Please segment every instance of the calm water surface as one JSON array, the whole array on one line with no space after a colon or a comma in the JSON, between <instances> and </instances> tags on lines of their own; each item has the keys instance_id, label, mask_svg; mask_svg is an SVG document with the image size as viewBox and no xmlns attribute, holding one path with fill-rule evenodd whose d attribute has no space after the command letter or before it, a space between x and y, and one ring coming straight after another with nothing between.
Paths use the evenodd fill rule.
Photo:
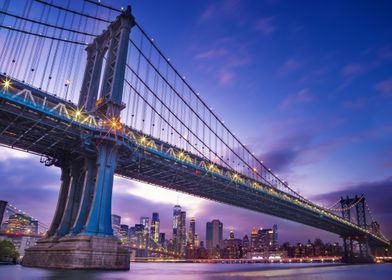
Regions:
<instances>
[{"instance_id":1,"label":"calm water surface","mask_svg":"<svg viewBox=\"0 0 392 280\"><path fill-rule=\"evenodd\" d=\"M364 265L330 265L326 264L322 265L296 264L199 264L183 263L179 264L173 263L131 263L131 270L118 272L52 270L33 268L26 268L19 265L15 266L0 266L0 279L8 280L31 279L56 280L54 279L69 280L89 279L96 280L120 280L155 279L159 280L174 279L188 280L199 279L248 279L260 279L289 280L293 279L298 280L333 280L339 279L348 280L366 280L370 279L379 280L392 280L392 264Z\"/></svg>"}]
</instances>

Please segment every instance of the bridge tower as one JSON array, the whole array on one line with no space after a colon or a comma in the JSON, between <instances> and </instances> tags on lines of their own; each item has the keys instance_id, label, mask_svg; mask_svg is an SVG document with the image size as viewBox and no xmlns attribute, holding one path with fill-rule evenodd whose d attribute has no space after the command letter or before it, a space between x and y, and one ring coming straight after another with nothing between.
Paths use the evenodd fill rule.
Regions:
<instances>
[{"instance_id":1,"label":"bridge tower","mask_svg":"<svg viewBox=\"0 0 392 280\"><path fill-rule=\"evenodd\" d=\"M78 155L63 155L47 161L45 165L54 165L61 168L61 183L58 201L53 220L45 238L39 241L37 245L27 250L23 260L23 265L27 266L59 268L116 269L129 269L130 254L128 250L122 247L120 242L113 234L111 220L111 204L113 181L118 155L116 137L103 137L99 133L91 136L84 150ZM108 27L102 34L98 36L87 47L87 63L84 75L78 107L92 114L104 123L119 123L120 111L126 107L122 102L123 87L130 30L136 24L129 5ZM101 82L100 80L103 69L103 77Z\"/></svg>"},{"instance_id":2,"label":"bridge tower","mask_svg":"<svg viewBox=\"0 0 392 280\"><path fill-rule=\"evenodd\" d=\"M368 243L368 236L351 236L347 235L343 236L344 254L343 262L373 262L373 259L370 253ZM361 227L367 229L366 210L366 206L365 197L356 195L355 197L351 198L347 196L346 198L341 197L340 203L342 210L342 217L347 220L351 222L351 211L355 209L355 215L356 223ZM355 243L357 244L359 252L356 255L354 248Z\"/></svg>"}]
</instances>

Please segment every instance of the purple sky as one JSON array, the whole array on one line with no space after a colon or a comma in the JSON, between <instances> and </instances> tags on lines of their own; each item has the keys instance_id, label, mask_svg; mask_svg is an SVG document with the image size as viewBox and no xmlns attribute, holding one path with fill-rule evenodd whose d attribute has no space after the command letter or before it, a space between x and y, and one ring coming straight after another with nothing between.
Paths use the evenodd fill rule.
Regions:
<instances>
[{"instance_id":1,"label":"purple sky","mask_svg":"<svg viewBox=\"0 0 392 280\"><path fill-rule=\"evenodd\" d=\"M151 1L131 1L136 19L154 38L156 42L203 98L226 123L264 162L308 198L327 205L334 202L342 195L351 195L364 193L376 219L380 221L383 231L388 237L392 237L392 207L388 199L392 197L392 22L390 15L392 5L390 1L279 1L275 0L257 1ZM336 236L273 217L118 178L115 182L113 200L113 212L122 216L124 223L132 225L142 216L151 216L152 211L160 213L163 231L170 235L172 206L178 202L187 212L188 218L195 217L197 231L204 240L206 221L217 218L223 222L226 237L231 226L238 237L248 234L252 227L268 227L277 222L281 241L304 241L318 237L336 241ZM55 206L59 185L59 171L54 167L48 168L39 163L39 158L0 147L0 199L6 199L49 225ZM128 1L118 1L125 5Z\"/></svg>"}]
</instances>

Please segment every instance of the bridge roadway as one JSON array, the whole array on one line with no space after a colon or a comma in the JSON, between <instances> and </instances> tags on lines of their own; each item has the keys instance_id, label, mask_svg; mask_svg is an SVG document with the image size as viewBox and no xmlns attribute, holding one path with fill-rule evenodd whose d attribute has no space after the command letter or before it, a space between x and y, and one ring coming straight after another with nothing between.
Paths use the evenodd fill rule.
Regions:
<instances>
[{"instance_id":1,"label":"bridge roadway","mask_svg":"<svg viewBox=\"0 0 392 280\"><path fill-rule=\"evenodd\" d=\"M76 105L23 83L16 80L10 80L11 86L0 88L0 144L5 146L56 159L69 157L74 158L81 154L88 154L95 155L98 143L94 138L99 135L114 141L119 145L119 156L116 174L123 177L136 180L220 202L275 216L304 224L346 237L367 239L370 246L387 246L389 241L379 236L371 234L368 230L346 220L315 205L297 198L289 194L231 171L199 157L180 150L168 144L116 123L111 124L109 120L98 120L79 111ZM0 78L3 82L7 78L0 74Z\"/></svg>"}]
</instances>

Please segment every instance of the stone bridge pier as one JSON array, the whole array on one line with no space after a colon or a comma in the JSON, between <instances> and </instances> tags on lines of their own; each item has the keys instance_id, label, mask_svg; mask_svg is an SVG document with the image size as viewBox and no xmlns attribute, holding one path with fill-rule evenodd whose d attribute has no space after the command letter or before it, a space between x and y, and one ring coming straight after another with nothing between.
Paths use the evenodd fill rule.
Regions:
<instances>
[{"instance_id":1,"label":"stone bridge pier","mask_svg":"<svg viewBox=\"0 0 392 280\"><path fill-rule=\"evenodd\" d=\"M37 242L37 245L27 249L23 261L24 266L55 268L84 269L129 269L130 259L130 253L113 234L111 222L111 206L113 179L117 158L117 148L114 142L101 142L97 147L98 151L96 156L87 155L81 155L77 158L60 160L57 164L61 169L61 183L57 206L52 223L45 237Z\"/></svg>"}]
</instances>

